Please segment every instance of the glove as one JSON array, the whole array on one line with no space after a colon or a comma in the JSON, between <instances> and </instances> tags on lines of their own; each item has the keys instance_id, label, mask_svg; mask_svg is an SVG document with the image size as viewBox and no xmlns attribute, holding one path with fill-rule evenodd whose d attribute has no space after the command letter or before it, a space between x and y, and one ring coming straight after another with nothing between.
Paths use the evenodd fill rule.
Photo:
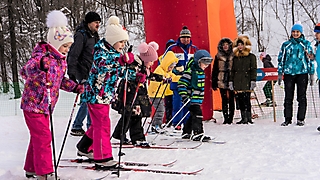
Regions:
<instances>
[{"instance_id":1,"label":"glove","mask_svg":"<svg viewBox=\"0 0 320 180\"><path fill-rule=\"evenodd\" d=\"M49 68L49 61L48 57L42 57L40 61L40 69L41 71L48 72Z\"/></svg>"},{"instance_id":2,"label":"glove","mask_svg":"<svg viewBox=\"0 0 320 180\"><path fill-rule=\"evenodd\" d=\"M140 105L136 105L133 109L134 114L136 115L140 115L141 113L141 109Z\"/></svg>"},{"instance_id":3,"label":"glove","mask_svg":"<svg viewBox=\"0 0 320 180\"><path fill-rule=\"evenodd\" d=\"M278 77L278 81L277 79L278 85L281 85L282 79L282 74L279 74Z\"/></svg>"},{"instance_id":4,"label":"glove","mask_svg":"<svg viewBox=\"0 0 320 180\"><path fill-rule=\"evenodd\" d=\"M144 83L146 80L146 74L144 74L140 72L136 74L136 81L139 83Z\"/></svg>"},{"instance_id":5,"label":"glove","mask_svg":"<svg viewBox=\"0 0 320 180\"><path fill-rule=\"evenodd\" d=\"M170 77L171 78L167 78L163 79L163 83L164 83L168 84L172 82L172 78Z\"/></svg>"},{"instance_id":6,"label":"glove","mask_svg":"<svg viewBox=\"0 0 320 180\"><path fill-rule=\"evenodd\" d=\"M122 55L118 58L118 62L119 62L121 66L123 66L127 64L131 64L134 60L134 54L130 52L128 52Z\"/></svg>"},{"instance_id":7,"label":"glove","mask_svg":"<svg viewBox=\"0 0 320 180\"><path fill-rule=\"evenodd\" d=\"M250 90L254 90L254 89L256 86L256 82L255 81L251 81L250 84Z\"/></svg>"},{"instance_id":8,"label":"glove","mask_svg":"<svg viewBox=\"0 0 320 180\"><path fill-rule=\"evenodd\" d=\"M217 82L212 82L212 88L215 92L216 91L218 86Z\"/></svg>"},{"instance_id":9,"label":"glove","mask_svg":"<svg viewBox=\"0 0 320 180\"><path fill-rule=\"evenodd\" d=\"M184 66L179 66L174 68L176 69L176 70L180 72L184 71Z\"/></svg>"},{"instance_id":10,"label":"glove","mask_svg":"<svg viewBox=\"0 0 320 180\"><path fill-rule=\"evenodd\" d=\"M80 84L76 85L76 86L73 90L74 93L81 94L84 92L84 85L83 84Z\"/></svg>"},{"instance_id":11,"label":"glove","mask_svg":"<svg viewBox=\"0 0 320 180\"><path fill-rule=\"evenodd\" d=\"M163 80L163 76L158 74L152 73L151 73L149 77L150 77L150 80L160 82L164 81Z\"/></svg>"},{"instance_id":12,"label":"glove","mask_svg":"<svg viewBox=\"0 0 320 180\"><path fill-rule=\"evenodd\" d=\"M232 91L234 91L233 82L229 82L229 89Z\"/></svg>"},{"instance_id":13,"label":"glove","mask_svg":"<svg viewBox=\"0 0 320 180\"><path fill-rule=\"evenodd\" d=\"M314 74L311 74L309 78L310 78L310 86L313 86L315 81Z\"/></svg>"}]
</instances>

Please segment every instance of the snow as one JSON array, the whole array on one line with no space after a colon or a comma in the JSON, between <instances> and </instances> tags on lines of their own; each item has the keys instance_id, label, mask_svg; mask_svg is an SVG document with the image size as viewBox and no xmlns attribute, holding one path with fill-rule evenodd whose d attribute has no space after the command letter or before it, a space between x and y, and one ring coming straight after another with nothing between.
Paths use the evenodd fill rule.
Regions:
<instances>
[{"instance_id":1,"label":"snow","mask_svg":"<svg viewBox=\"0 0 320 180\"><path fill-rule=\"evenodd\" d=\"M214 137L216 141L226 141L226 144L203 143L199 148L188 150L122 149L126 154L121 160L129 161L163 163L167 163L177 159L177 161L173 167L164 167L154 166L149 168L169 170L180 170L191 171L203 168L205 169L196 176L183 175L161 174L138 172L121 172L119 179L152 179L156 180L183 179L189 180L194 179L209 180L214 179L235 180L233 179L249 180L270 180L279 179L284 180L319 179L320 174L319 147L320 142L319 133L316 129L320 124L316 118L307 118L305 127L299 127L294 124L284 127L279 126L283 121L283 117L277 116L277 122L273 122L273 117L255 119L255 124L251 125L222 125L223 118L220 112L214 112L214 116L219 122L215 123L212 121L204 122L205 134ZM25 180L23 167L26 151L29 139L29 133L20 109L19 108L19 100L5 100L5 98L0 98L0 118L1 128L0 135L1 139L0 144L0 155L1 159L0 166L0 180ZM57 156L60 149L69 119L75 95L61 91L61 95L53 116ZM86 180L104 176L109 172L98 172L80 169L62 168L58 168L58 174L62 179L75 180ZM75 146L80 138L68 135L62 158L76 158L76 150ZM165 143L165 139L176 138L160 135L155 140L158 144ZM114 127L119 117L117 113L112 111L111 115L112 123L112 127ZM179 146L193 146L196 142L184 142L183 144L179 143ZM113 150L114 158L118 159L117 154L119 149L115 148ZM150 134L147 138L151 142L155 136ZM237 111L234 122L239 121L239 116ZM115 179L114 175L110 175L105 179ZM60 164L68 164L65 162L60 162Z\"/></svg>"}]
</instances>

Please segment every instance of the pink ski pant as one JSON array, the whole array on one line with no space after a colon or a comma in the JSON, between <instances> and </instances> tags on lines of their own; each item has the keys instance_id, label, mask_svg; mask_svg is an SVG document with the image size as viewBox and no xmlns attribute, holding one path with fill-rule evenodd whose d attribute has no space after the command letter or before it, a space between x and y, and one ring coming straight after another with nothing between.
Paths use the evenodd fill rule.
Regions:
<instances>
[{"instance_id":1,"label":"pink ski pant","mask_svg":"<svg viewBox=\"0 0 320 180\"><path fill-rule=\"evenodd\" d=\"M34 172L38 175L43 175L48 174L53 172L52 154L51 147L51 132L49 128L49 115L42 114L38 113L23 111L26 123L29 130L30 136L30 140L27 152L25 161L24 170L28 172Z\"/></svg>"},{"instance_id":2,"label":"pink ski pant","mask_svg":"<svg viewBox=\"0 0 320 180\"><path fill-rule=\"evenodd\" d=\"M111 136L110 130L111 124L109 116L110 105L108 104L92 104L88 103L88 109L91 119L91 125L89 129L87 130L86 135L93 140L93 148L94 160L103 160L108 158L112 158L112 148L110 140L110 134Z\"/></svg>"}]
</instances>

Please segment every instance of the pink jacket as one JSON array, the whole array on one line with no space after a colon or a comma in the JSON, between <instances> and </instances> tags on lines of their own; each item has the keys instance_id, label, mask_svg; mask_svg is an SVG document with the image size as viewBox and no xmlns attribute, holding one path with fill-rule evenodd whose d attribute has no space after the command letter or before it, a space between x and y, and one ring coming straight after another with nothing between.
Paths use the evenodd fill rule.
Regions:
<instances>
[{"instance_id":1,"label":"pink jacket","mask_svg":"<svg viewBox=\"0 0 320 180\"><path fill-rule=\"evenodd\" d=\"M40 70L40 61L42 57L46 56L47 51L49 53L48 57L49 61L49 69L47 73L49 73L48 79L49 83L51 102L51 107L52 112L58 99L59 95L59 89L61 89L70 92L75 88L77 84L68 78L64 77L67 67L66 56L62 54L49 44L45 42L39 42L34 49L32 53L32 56L20 71L22 78L26 80L25 82L24 89L21 101L21 109L30 112L49 114L49 110L48 97L46 83L46 72Z\"/></svg>"}]
</instances>

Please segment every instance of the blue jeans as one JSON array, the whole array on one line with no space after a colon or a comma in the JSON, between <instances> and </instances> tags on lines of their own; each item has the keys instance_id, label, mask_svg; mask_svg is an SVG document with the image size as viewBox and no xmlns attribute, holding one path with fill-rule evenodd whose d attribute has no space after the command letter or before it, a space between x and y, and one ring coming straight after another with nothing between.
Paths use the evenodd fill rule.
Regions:
<instances>
[{"instance_id":1,"label":"blue jeans","mask_svg":"<svg viewBox=\"0 0 320 180\"><path fill-rule=\"evenodd\" d=\"M83 102L81 102L80 107L78 111L72 127L72 129L82 129L83 123L84 120L87 115L87 128L88 130L91 124L91 121L88 111L87 103Z\"/></svg>"}]
</instances>

